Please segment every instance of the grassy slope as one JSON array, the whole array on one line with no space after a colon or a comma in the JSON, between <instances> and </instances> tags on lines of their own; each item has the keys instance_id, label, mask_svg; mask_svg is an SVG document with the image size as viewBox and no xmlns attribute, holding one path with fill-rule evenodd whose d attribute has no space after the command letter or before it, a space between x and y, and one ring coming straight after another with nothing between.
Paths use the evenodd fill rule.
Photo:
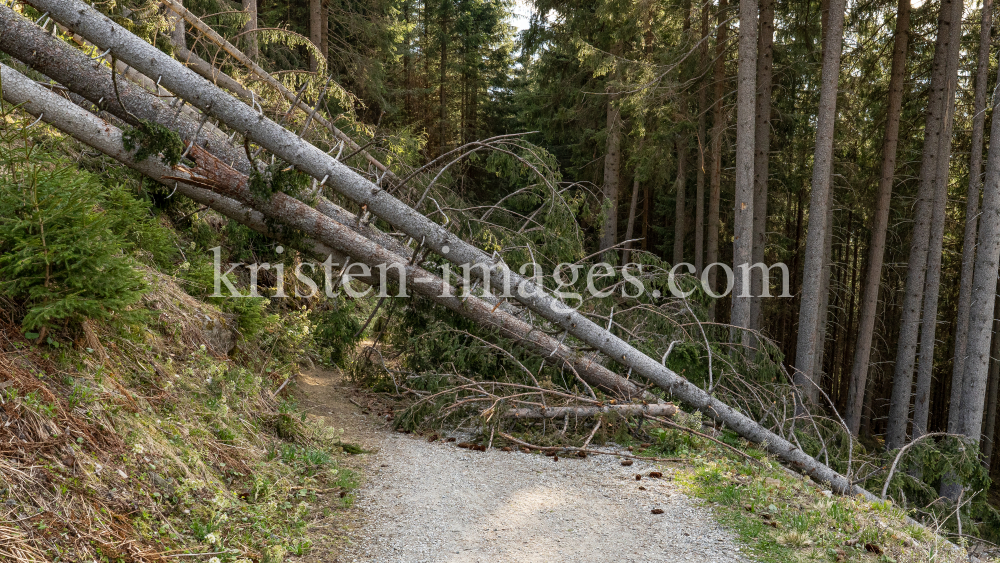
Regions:
<instances>
[{"instance_id":1,"label":"grassy slope","mask_svg":"<svg viewBox=\"0 0 1000 563\"><path fill-rule=\"evenodd\" d=\"M38 346L24 339L19 329L5 321L0 326L0 559L70 561L177 561L163 556L184 553L211 553L222 561L273 561L308 550L307 522L349 505L356 476L336 467L341 451L331 429L306 423L293 404L272 397L273 390L298 367L273 355L283 323L273 323L252 340L241 340L229 357L213 352L212 344L228 331L205 327L228 320L218 309L190 298L169 277L147 271L152 288L139 307L149 311L147 323L119 328L93 327L77 342ZM0 302L0 313L12 311L13 304Z\"/></svg>"}]
</instances>

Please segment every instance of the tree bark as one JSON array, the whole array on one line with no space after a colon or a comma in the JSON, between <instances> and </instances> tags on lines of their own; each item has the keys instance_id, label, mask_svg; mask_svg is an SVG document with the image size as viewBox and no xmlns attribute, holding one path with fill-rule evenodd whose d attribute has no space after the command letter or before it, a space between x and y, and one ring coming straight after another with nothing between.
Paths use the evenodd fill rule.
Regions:
<instances>
[{"instance_id":1,"label":"tree bark","mask_svg":"<svg viewBox=\"0 0 1000 563\"><path fill-rule=\"evenodd\" d=\"M683 255L686 230L686 208L685 193L687 149L687 137L678 137L676 141L677 155L677 173L675 181L676 197L674 228L674 241L672 263L675 265L683 262Z\"/></svg>"},{"instance_id":2,"label":"tree bark","mask_svg":"<svg viewBox=\"0 0 1000 563\"><path fill-rule=\"evenodd\" d=\"M519 419L547 419L562 418L568 416L572 418L581 418L599 416L604 414L615 413L622 416L641 415L673 417L678 411L677 406L667 403L666 404L646 405L639 404L571 407L525 408L514 408L505 412L503 417Z\"/></svg>"},{"instance_id":3,"label":"tree bark","mask_svg":"<svg viewBox=\"0 0 1000 563\"><path fill-rule=\"evenodd\" d=\"M171 42L175 45L186 48L186 32L184 19L178 15L175 19L174 28L170 32ZM178 5L183 5L183 0L175 0Z\"/></svg>"},{"instance_id":4,"label":"tree bark","mask_svg":"<svg viewBox=\"0 0 1000 563\"><path fill-rule=\"evenodd\" d=\"M843 27L845 12L845 0L830 0L828 22L824 48L812 182L812 192L810 198L810 217L807 238L802 291L801 295L794 381L801 390L806 402L817 403L819 395L819 378L815 368L817 350L823 343L818 342L820 314L819 307L822 297L825 249L827 230L833 226L826 224L831 191L834 133L836 117L836 101L843 43Z\"/></svg>"},{"instance_id":5,"label":"tree bark","mask_svg":"<svg viewBox=\"0 0 1000 563\"><path fill-rule=\"evenodd\" d=\"M988 472L990 468L993 454L996 424L998 392L1000 388L1000 299L997 299L994 305L994 319L993 334L991 346L991 355L988 374L988 385L985 399L986 413L983 432L983 463Z\"/></svg>"},{"instance_id":6,"label":"tree bark","mask_svg":"<svg viewBox=\"0 0 1000 563\"><path fill-rule=\"evenodd\" d=\"M751 333L747 329L751 328L751 304L749 266L753 259L755 182L754 171L755 114L757 90L758 0L739 0L740 20L738 44L736 154L733 259L734 279L734 290L732 296L730 342L740 341L744 347L750 347Z\"/></svg>"},{"instance_id":7,"label":"tree bark","mask_svg":"<svg viewBox=\"0 0 1000 563\"><path fill-rule=\"evenodd\" d=\"M966 204L961 276L956 318L952 384L949 405L949 433L957 433L958 415L961 411L961 379L964 373L974 263L979 206L982 187L982 170L987 88L989 72L989 51L991 36L993 0L984 0L982 8L980 41L977 62L973 115L973 123L969 172L969 184Z\"/></svg>"},{"instance_id":8,"label":"tree bark","mask_svg":"<svg viewBox=\"0 0 1000 563\"><path fill-rule=\"evenodd\" d=\"M716 56L714 74L714 101L711 145L712 157L712 166L710 174L710 185L707 232L706 267L718 261L719 251L720 207L721 191L722 141L725 128L723 106L723 100L725 89L725 55L728 32L726 21L727 0L719 0L717 17L718 27L716 34ZM708 273L708 283L713 292L717 291L717 268L712 268ZM716 299L710 299L708 309L709 322L714 322L716 318Z\"/></svg>"},{"instance_id":9,"label":"tree bark","mask_svg":"<svg viewBox=\"0 0 1000 563\"><path fill-rule=\"evenodd\" d=\"M752 254L752 263L764 263L765 257L768 212L767 214L770 144L774 25L774 0L760 0L759 30L757 71L758 87L756 105L755 128L753 249ZM758 331L763 328L761 291L770 283L762 272L751 279L752 295L751 299L750 328Z\"/></svg>"},{"instance_id":10,"label":"tree bark","mask_svg":"<svg viewBox=\"0 0 1000 563\"><path fill-rule=\"evenodd\" d=\"M698 160L696 176L695 231L694 251L695 275L700 277L704 266L705 204L705 177L707 140L706 133L706 116L709 109L707 97L708 93L708 83L707 79L709 67L708 46L710 2L703 2L701 9L701 43L699 47L699 67L704 75L699 86L698 140Z\"/></svg>"},{"instance_id":11,"label":"tree bark","mask_svg":"<svg viewBox=\"0 0 1000 563\"><path fill-rule=\"evenodd\" d=\"M263 213L246 204L252 201L246 176L231 168L200 147L193 146L190 154L198 165L193 169L168 166L154 157L137 163L121 145L121 131L97 117L32 83L27 78L6 66L1 66L5 98L12 103L23 104L24 109L69 134L157 181L173 187L178 178L177 191L215 209L228 217L270 236L276 236L268 221L277 220L300 229L312 238L306 240L306 246L323 258L332 252L341 261L349 255L352 261L365 263L373 268L379 264L407 264L407 287L472 320L498 328L503 336L517 341L535 354L561 361L589 383L625 398L643 396L641 389L616 374L578 354L552 337L474 296L461 297L456 290L445 291L445 281L413 264L407 259L380 246L344 225L283 194L276 194L276 207L289 209L287 214L276 214L271 206L262 207ZM380 283L379 274L359 279L372 286ZM223 196L200 188L207 185L229 193ZM655 409L677 409L671 405L648 405ZM387 271L397 275L393 267ZM191 183L182 182L189 177Z\"/></svg>"},{"instance_id":12,"label":"tree bark","mask_svg":"<svg viewBox=\"0 0 1000 563\"><path fill-rule=\"evenodd\" d=\"M607 212L602 228L600 240L600 249L604 254L604 261L613 262L613 251L609 250L617 244L618 226L618 206L621 154L621 132L622 124L619 110L616 103L618 97L614 92L614 86L609 84L606 90L607 94L606 115L606 140L603 179L603 205ZM617 46L611 50L614 57L620 54L621 46Z\"/></svg>"},{"instance_id":13,"label":"tree bark","mask_svg":"<svg viewBox=\"0 0 1000 563\"><path fill-rule=\"evenodd\" d=\"M322 40L322 0L309 0L310 41L316 46L317 50L321 50ZM318 71L320 64L318 57L312 52L310 52L310 69L314 72Z\"/></svg>"},{"instance_id":14,"label":"tree bark","mask_svg":"<svg viewBox=\"0 0 1000 563\"><path fill-rule=\"evenodd\" d=\"M312 112L313 108L300 99L280 82L249 58L242 52L185 8L176 0L163 0L163 4L169 9L180 16L213 43L220 47L224 52L243 65L258 78L274 89L297 109L313 116L313 120L325 127L339 140L344 142L345 148L355 152L383 174L383 182L395 185L401 180L384 164L378 160L332 123L317 112ZM244 101L250 104L251 100L248 96Z\"/></svg>"},{"instance_id":15,"label":"tree bark","mask_svg":"<svg viewBox=\"0 0 1000 563\"><path fill-rule=\"evenodd\" d=\"M988 151L983 189L982 209L980 215L977 239L978 246L975 261L964 370L962 381L961 407L956 418L956 428L974 444L979 445L983 414L983 406L987 384L996 297L998 261L1000 261L1000 143L990 143ZM942 481L941 494L955 500L961 492L962 486L953 475L946 475ZM1000 113L996 110L1000 101L1000 90L993 95L993 112L990 139L1000 139Z\"/></svg>"},{"instance_id":16,"label":"tree bark","mask_svg":"<svg viewBox=\"0 0 1000 563\"><path fill-rule=\"evenodd\" d=\"M322 151L237 101L85 4L74 0L29 0L33 6L49 13L57 21L82 35L102 49L112 49L118 57L144 74L161 76L165 86L234 129L245 131L253 141L314 178L327 178L329 186L415 239L424 241L425 246L455 264L483 265L470 269L477 279L487 279L496 287L511 286L521 289L513 292L515 299L551 323L716 420L723 422L740 435L755 442L815 480L828 482L837 493L862 494L873 500L873 495L852 484L842 475L808 455L783 438L763 427L630 345L512 271L503 262L494 262L489 254L469 244L401 202ZM308 225L314 216L300 216L300 209L286 209L289 198L276 194L273 202L280 217L296 225ZM317 228L332 241L353 240L351 232L327 232L328 219L316 217Z\"/></svg>"},{"instance_id":17,"label":"tree bark","mask_svg":"<svg viewBox=\"0 0 1000 563\"><path fill-rule=\"evenodd\" d=\"M885 133L883 142L879 184L877 190L873 223L861 301L857 336L846 409L846 421L851 433L857 436L859 432L868 376L884 256L896 161L910 23L910 0L898 0L893 55L890 77Z\"/></svg>"},{"instance_id":18,"label":"tree bark","mask_svg":"<svg viewBox=\"0 0 1000 563\"><path fill-rule=\"evenodd\" d=\"M983 198L977 237L978 247L975 260L964 373L962 379L961 407L954 421L959 433L967 437L971 443L979 445L983 418L983 400L987 392L987 381L993 331L995 319L998 262L1000 262L1000 143L989 143L983 189ZM947 474L942 479L941 494L953 500L957 499L962 490L962 485L954 474ZM1000 89L994 92L992 104L993 112L990 139L1000 139L1000 113L996 110L1000 102Z\"/></svg>"},{"instance_id":19,"label":"tree bark","mask_svg":"<svg viewBox=\"0 0 1000 563\"><path fill-rule=\"evenodd\" d=\"M886 437L887 448L891 450L901 447L906 441L915 359L930 248L932 223L938 190L947 190L947 181L940 182L941 159L947 160L946 148L950 151L950 120L947 115L954 99L953 85L957 77L958 41L961 29L962 0L942 0L938 22L938 34L932 66L931 83L919 184L904 292L904 298Z\"/></svg>"},{"instance_id":20,"label":"tree bark","mask_svg":"<svg viewBox=\"0 0 1000 563\"><path fill-rule=\"evenodd\" d=\"M242 0L243 9L247 14L248 20L242 31L244 39L245 49L245 53L250 59L255 60L259 58L259 42L256 31L258 27L258 23L257 0Z\"/></svg>"},{"instance_id":21,"label":"tree bark","mask_svg":"<svg viewBox=\"0 0 1000 563\"><path fill-rule=\"evenodd\" d=\"M629 214L625 238L626 241L623 254L623 265L629 262L631 251L633 244L632 240L638 203L638 198L640 190L640 183L637 177L633 179L633 184Z\"/></svg>"}]
</instances>

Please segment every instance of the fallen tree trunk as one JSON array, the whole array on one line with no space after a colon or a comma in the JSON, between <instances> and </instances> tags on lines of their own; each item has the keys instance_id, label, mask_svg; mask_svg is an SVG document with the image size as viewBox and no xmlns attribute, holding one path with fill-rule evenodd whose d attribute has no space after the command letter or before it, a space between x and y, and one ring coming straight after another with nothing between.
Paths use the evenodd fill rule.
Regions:
<instances>
[{"instance_id":1,"label":"fallen tree trunk","mask_svg":"<svg viewBox=\"0 0 1000 563\"><path fill-rule=\"evenodd\" d=\"M163 0L163 4L170 10L176 13L226 53L245 66L258 78L279 92L289 103L308 114L312 114L315 121L328 129L352 151L362 156L384 174L386 179L395 185L400 179L384 164L357 144L353 139L338 128L331 122L303 102L292 92L237 48L220 35L213 29L179 3L172 0ZM220 74L230 81L236 81L219 71L215 71L214 75L218 80ZM184 45L184 50L189 52Z\"/></svg>"},{"instance_id":2,"label":"fallen tree trunk","mask_svg":"<svg viewBox=\"0 0 1000 563\"><path fill-rule=\"evenodd\" d=\"M661 417L673 417L679 410L672 403L643 405L639 404L569 407L527 408L514 408L505 412L503 417L518 419L547 419L562 418L567 416L575 418L584 418L598 416L603 414L614 413L624 416L633 415L645 415Z\"/></svg>"},{"instance_id":3,"label":"fallen tree trunk","mask_svg":"<svg viewBox=\"0 0 1000 563\"><path fill-rule=\"evenodd\" d=\"M108 49L146 75L161 77L166 87L250 138L276 155L317 179L327 180L333 188L455 264L480 265L469 269L477 278L489 271L488 280L496 287L515 286L514 298L539 315L717 421L727 425L744 438L762 444L766 450L815 480L828 483L837 493L872 495L836 471L815 459L791 443L719 400L576 311L478 248L462 240L317 148L230 96L155 48L135 36L95 10L76 0L25 0L30 4L104 49Z\"/></svg>"},{"instance_id":4,"label":"fallen tree trunk","mask_svg":"<svg viewBox=\"0 0 1000 563\"><path fill-rule=\"evenodd\" d=\"M332 254L343 263L345 258L374 267L380 264L404 264L407 287L477 323L497 328L504 337L515 340L534 353L562 364L589 383L626 399L643 397L643 391L633 383L580 355L551 336L475 297L458 298L456 290L442 279L396 255L285 194L275 194L273 204L263 214L244 204L254 199L247 186L247 178L198 146L192 147L192 156L199 165L192 170L182 166L170 167L153 157L137 163L121 145L121 131L103 120L40 86L8 66L0 65L4 99L11 103L20 104L24 110L98 150L159 182L170 185L177 183L178 191L262 233L276 236L266 223L267 218L278 219L284 224L300 229L308 235L301 247L323 257ZM380 285L379 274L352 277L373 286ZM396 268L387 268L388 278L399 281ZM228 193L232 198L200 188L207 186Z\"/></svg>"},{"instance_id":5,"label":"fallen tree trunk","mask_svg":"<svg viewBox=\"0 0 1000 563\"><path fill-rule=\"evenodd\" d=\"M0 49L34 70L47 76L106 111L135 126L135 118L156 122L179 133L184 140L194 139L196 133L207 150L243 174L249 174L251 167L244 148L231 143L225 133L214 127L202 126L197 119L185 113L129 80L117 77L118 90L116 95L113 79L109 69L68 44L47 33L5 5L0 5L0 38ZM392 237L367 224L362 224L356 215L319 196L316 202L317 210L408 259L412 253L410 249Z\"/></svg>"}]
</instances>

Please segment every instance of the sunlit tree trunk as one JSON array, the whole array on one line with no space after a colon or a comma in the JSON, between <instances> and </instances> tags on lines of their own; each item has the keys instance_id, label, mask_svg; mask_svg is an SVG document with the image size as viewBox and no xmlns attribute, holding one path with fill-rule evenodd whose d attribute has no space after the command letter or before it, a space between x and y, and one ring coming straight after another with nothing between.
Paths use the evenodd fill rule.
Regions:
<instances>
[{"instance_id":1,"label":"sunlit tree trunk","mask_svg":"<svg viewBox=\"0 0 1000 563\"><path fill-rule=\"evenodd\" d=\"M891 68L885 133L882 148L881 170L876 197L866 271L864 278L856 343L846 410L846 421L851 432L855 435L859 433L867 381L885 250L888 223L896 161L910 21L910 0L898 0L893 55Z\"/></svg>"}]
</instances>

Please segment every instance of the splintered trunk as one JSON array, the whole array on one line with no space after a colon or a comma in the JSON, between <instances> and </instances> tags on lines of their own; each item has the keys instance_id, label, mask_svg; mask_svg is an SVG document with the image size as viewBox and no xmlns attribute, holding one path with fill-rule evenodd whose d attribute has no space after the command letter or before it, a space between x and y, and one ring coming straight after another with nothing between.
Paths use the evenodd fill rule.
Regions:
<instances>
[{"instance_id":1,"label":"splintered trunk","mask_svg":"<svg viewBox=\"0 0 1000 563\"><path fill-rule=\"evenodd\" d=\"M723 102L725 83L725 52L728 33L726 13L727 0L719 0L717 19L718 23L716 38L716 57L714 73L714 98L712 136L711 142L712 160L708 213L706 267L718 262L719 249L720 209L722 157L722 142L725 126L723 114ZM718 268L714 267L708 271L708 283L713 292L717 292L716 278ZM711 298L708 309L709 320L714 323L716 316L716 300Z\"/></svg>"},{"instance_id":2,"label":"splintered trunk","mask_svg":"<svg viewBox=\"0 0 1000 563\"><path fill-rule=\"evenodd\" d=\"M754 173L755 112L757 92L757 49L758 45L757 20L757 0L740 0L740 21L738 41L737 112L734 230L733 252L734 286L731 311L731 342L740 341L746 347L750 345L750 333L747 329L751 328L751 304L749 272L749 265L753 259L755 182Z\"/></svg>"},{"instance_id":3,"label":"splintered trunk","mask_svg":"<svg viewBox=\"0 0 1000 563\"><path fill-rule=\"evenodd\" d=\"M938 32L931 72L931 82L919 183L911 240L891 398L887 424L886 445L889 450L901 447L906 441L914 368L927 273L935 206L938 192L947 190L947 166L944 164L945 178L941 178L941 159L947 161L950 150L950 120L948 114L954 100L954 86L957 76L962 7L962 0L942 0L938 22ZM928 315L936 315L936 311L929 311Z\"/></svg>"},{"instance_id":4,"label":"splintered trunk","mask_svg":"<svg viewBox=\"0 0 1000 563\"><path fill-rule=\"evenodd\" d=\"M774 0L760 0L759 29L757 71L757 92L755 121L754 194L753 237L752 263L764 263L766 243L770 137L774 28ZM751 298L750 329L761 330L763 326L761 297L763 289L769 283L764 273L760 272L751 278Z\"/></svg>"},{"instance_id":5,"label":"splintered trunk","mask_svg":"<svg viewBox=\"0 0 1000 563\"><path fill-rule=\"evenodd\" d=\"M310 41L315 45L318 50L322 50L322 40L324 23L322 19L322 0L309 0ZM315 72L320 68L320 62L315 53L311 52L310 57L310 69Z\"/></svg>"},{"instance_id":6,"label":"splintered trunk","mask_svg":"<svg viewBox=\"0 0 1000 563\"><path fill-rule=\"evenodd\" d=\"M686 230L686 210L685 191L687 151L687 137L680 137L676 140L677 154L677 174L675 182L676 194L676 201L674 225L673 265L683 262L683 255Z\"/></svg>"},{"instance_id":7,"label":"splintered trunk","mask_svg":"<svg viewBox=\"0 0 1000 563\"><path fill-rule=\"evenodd\" d=\"M696 177L695 229L694 251L695 275L700 277L704 264L704 240L705 228L704 217L706 150L707 143L706 132L706 115L708 111L708 94L707 79L703 77L700 82L698 94L699 98L698 127L698 156ZM701 9L701 40L699 50L699 69L707 77L709 61L708 56L709 14L710 2L703 2Z\"/></svg>"},{"instance_id":8,"label":"splintered trunk","mask_svg":"<svg viewBox=\"0 0 1000 563\"><path fill-rule=\"evenodd\" d=\"M867 383L884 256L896 160L910 22L910 0L898 0L893 54L890 78L886 126L882 149L880 176L876 196L871 238L862 292L858 330L846 409L846 422L853 435L858 436Z\"/></svg>"},{"instance_id":9,"label":"splintered trunk","mask_svg":"<svg viewBox=\"0 0 1000 563\"><path fill-rule=\"evenodd\" d=\"M835 492L874 497L835 471L805 453L794 445L714 397L661 364L659 358L651 358L538 287L503 264L403 203L332 157L208 83L159 50L131 34L93 9L76 0L30 0L31 5L49 13L57 21L82 35L102 49L112 49L116 56L146 75L160 76L164 86L233 129L246 132L248 138L301 171L317 179L326 178L328 186L414 239L424 241L425 247L454 264L469 264L474 277L481 281L489 280L493 287L517 287L512 296L534 313L625 367L730 428L743 437L756 443L817 481L829 482ZM368 250L353 246L355 239L350 230L339 230L334 222L314 215L300 202L276 193L268 211L275 217L305 231L307 236L321 235L347 254L365 254ZM379 262L393 262L393 256L386 254L378 247L365 256ZM407 278L419 283L419 272L413 271ZM195 147L195 159L204 152Z\"/></svg>"},{"instance_id":10,"label":"splintered trunk","mask_svg":"<svg viewBox=\"0 0 1000 563\"><path fill-rule=\"evenodd\" d=\"M256 31L258 27L258 23L257 0L243 0L242 6L247 15L248 20L243 29L245 49L246 55L252 59L256 60L259 56L259 43Z\"/></svg>"},{"instance_id":11,"label":"splintered trunk","mask_svg":"<svg viewBox=\"0 0 1000 563\"><path fill-rule=\"evenodd\" d=\"M825 253L827 230L833 226L827 224L828 208L832 202L831 189L834 132L836 117L836 101L842 53L845 0L831 0L825 36L813 170L809 220L800 307L794 378L806 401L813 403L818 402L820 381L815 366L817 351L823 343L817 341L820 331L820 304L823 297Z\"/></svg>"},{"instance_id":12,"label":"splintered trunk","mask_svg":"<svg viewBox=\"0 0 1000 563\"><path fill-rule=\"evenodd\" d=\"M979 207L982 185L983 146L986 110L986 101L989 64L989 50L991 38L993 0L985 0L982 7L980 40L977 62L969 175L969 185L967 193L961 274L955 328L955 339L948 431L956 434L961 406L961 379L964 373L974 261Z\"/></svg>"}]
</instances>

